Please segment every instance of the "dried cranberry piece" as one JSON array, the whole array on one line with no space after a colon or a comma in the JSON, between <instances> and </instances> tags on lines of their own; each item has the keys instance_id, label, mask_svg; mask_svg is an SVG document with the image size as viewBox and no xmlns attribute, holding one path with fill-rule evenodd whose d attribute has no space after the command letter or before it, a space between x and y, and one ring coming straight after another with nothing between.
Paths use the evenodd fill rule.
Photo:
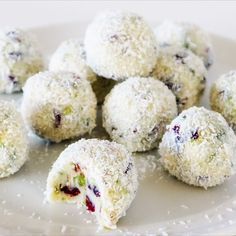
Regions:
<instances>
[{"instance_id":1,"label":"dried cranberry piece","mask_svg":"<svg viewBox=\"0 0 236 236\"><path fill-rule=\"evenodd\" d=\"M17 78L15 76L11 75L8 76L9 80L11 80L15 85L17 82Z\"/></svg>"},{"instance_id":2,"label":"dried cranberry piece","mask_svg":"<svg viewBox=\"0 0 236 236\"><path fill-rule=\"evenodd\" d=\"M176 134L179 134L180 128L180 126L179 125L175 125L172 129Z\"/></svg>"},{"instance_id":3,"label":"dried cranberry piece","mask_svg":"<svg viewBox=\"0 0 236 236\"><path fill-rule=\"evenodd\" d=\"M195 140L199 138L199 134L197 129L195 132L191 132L192 134L191 139L194 139Z\"/></svg>"},{"instance_id":4,"label":"dried cranberry piece","mask_svg":"<svg viewBox=\"0 0 236 236\"><path fill-rule=\"evenodd\" d=\"M93 191L96 197L100 197L100 193L97 187L95 186L94 185Z\"/></svg>"},{"instance_id":5,"label":"dried cranberry piece","mask_svg":"<svg viewBox=\"0 0 236 236\"><path fill-rule=\"evenodd\" d=\"M93 212L95 211L95 207L93 203L91 201L87 195L86 198L86 206L88 211Z\"/></svg>"},{"instance_id":6,"label":"dried cranberry piece","mask_svg":"<svg viewBox=\"0 0 236 236\"><path fill-rule=\"evenodd\" d=\"M75 172L79 172L81 170L79 164L74 164L74 170Z\"/></svg>"},{"instance_id":7,"label":"dried cranberry piece","mask_svg":"<svg viewBox=\"0 0 236 236\"><path fill-rule=\"evenodd\" d=\"M57 128L60 126L61 122L61 113L55 109L53 109L53 113L55 121L54 119L54 127Z\"/></svg>"},{"instance_id":8,"label":"dried cranberry piece","mask_svg":"<svg viewBox=\"0 0 236 236\"><path fill-rule=\"evenodd\" d=\"M78 196L76 195L80 194L80 190L76 187L71 187L65 186L61 187L60 185L60 190L66 194L69 194L71 196Z\"/></svg>"},{"instance_id":9,"label":"dried cranberry piece","mask_svg":"<svg viewBox=\"0 0 236 236\"><path fill-rule=\"evenodd\" d=\"M131 171L131 169L133 165L131 162L130 162L127 167L124 173L127 174L130 169Z\"/></svg>"},{"instance_id":10,"label":"dried cranberry piece","mask_svg":"<svg viewBox=\"0 0 236 236\"><path fill-rule=\"evenodd\" d=\"M92 187L89 183L88 187L92 192L93 190L93 192L96 197L100 197L101 196L99 191L97 187L95 186Z\"/></svg>"}]
</instances>

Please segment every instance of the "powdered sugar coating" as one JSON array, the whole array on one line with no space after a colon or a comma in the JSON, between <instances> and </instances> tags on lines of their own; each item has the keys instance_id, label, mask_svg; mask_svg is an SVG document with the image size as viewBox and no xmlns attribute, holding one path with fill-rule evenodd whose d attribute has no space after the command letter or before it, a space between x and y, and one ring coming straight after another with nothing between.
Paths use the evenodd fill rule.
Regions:
<instances>
[{"instance_id":1,"label":"powdered sugar coating","mask_svg":"<svg viewBox=\"0 0 236 236\"><path fill-rule=\"evenodd\" d=\"M0 93L12 93L21 90L25 82L28 78L34 74L39 72L43 67L43 63L42 58L37 47L34 37L28 32L15 28L7 28L0 31Z\"/></svg>"},{"instance_id":2,"label":"powdered sugar coating","mask_svg":"<svg viewBox=\"0 0 236 236\"><path fill-rule=\"evenodd\" d=\"M210 95L210 100L211 108L216 111L222 114L232 128L233 128L234 132L236 132L236 93L235 95L236 87L236 71L231 71L227 73L220 76L212 85Z\"/></svg>"},{"instance_id":3,"label":"powdered sugar coating","mask_svg":"<svg viewBox=\"0 0 236 236\"><path fill-rule=\"evenodd\" d=\"M48 71L39 73L28 79L24 88L24 94L21 109L24 118L28 126L37 134L52 141L59 142L63 140L80 136L88 132L91 132L95 126L96 116L96 98L93 92L90 84L86 79L69 72L49 72Z\"/></svg>"},{"instance_id":4,"label":"powdered sugar coating","mask_svg":"<svg viewBox=\"0 0 236 236\"><path fill-rule=\"evenodd\" d=\"M160 45L174 45L184 47L190 50L198 56L203 59L204 64L206 68L210 67L213 63L212 46L209 35L202 29L198 26L193 24L187 23L181 23L169 21L165 21L155 28L155 33L157 41Z\"/></svg>"},{"instance_id":5,"label":"powdered sugar coating","mask_svg":"<svg viewBox=\"0 0 236 236\"><path fill-rule=\"evenodd\" d=\"M97 74L106 78L117 80L122 80L132 76L148 76L155 64L156 54L156 43L154 34L143 18L133 13L116 11L110 11L99 15L95 19L88 27L86 33L84 42L87 55L87 62Z\"/></svg>"},{"instance_id":6,"label":"powdered sugar coating","mask_svg":"<svg viewBox=\"0 0 236 236\"><path fill-rule=\"evenodd\" d=\"M150 77L146 78L133 77L115 86L107 96L103 106L103 126L113 140L126 146L132 152L149 150L157 146L164 132L165 128L177 114L177 108L175 98L172 92L161 82Z\"/></svg>"},{"instance_id":7,"label":"powdered sugar coating","mask_svg":"<svg viewBox=\"0 0 236 236\"><path fill-rule=\"evenodd\" d=\"M0 111L1 109L0 116L0 178L6 177L18 171L26 161L28 157L28 144L26 132L21 116L13 103L4 101L0 101Z\"/></svg>"},{"instance_id":8,"label":"powdered sugar coating","mask_svg":"<svg viewBox=\"0 0 236 236\"><path fill-rule=\"evenodd\" d=\"M233 168L232 168L234 157L235 159L236 137L232 129L228 125L224 118L218 113L202 108L192 107L182 112L179 116L175 118L167 128L159 147L159 152L161 156L161 161L165 169L167 169L171 175L173 175L187 184L208 188L223 183L228 177L232 175Z\"/></svg>"},{"instance_id":9,"label":"powdered sugar coating","mask_svg":"<svg viewBox=\"0 0 236 236\"><path fill-rule=\"evenodd\" d=\"M47 180L47 189L46 194L47 200L51 202L60 201L72 202L77 203L79 207L85 205L85 199L89 194L89 182L92 181L96 186L96 197L95 212L98 222L102 227L111 228L116 228L116 224L120 217L124 216L135 196L138 187L137 174L133 158L123 145L112 142L94 139L83 139L67 147L60 155L56 162L54 163ZM77 164L85 177L85 183L82 188L77 185L81 193L74 197L68 197L64 194L58 191L60 184L71 184L69 179L73 178L73 174L77 174L72 170L74 164ZM64 175L69 176L64 179Z\"/></svg>"},{"instance_id":10,"label":"powdered sugar coating","mask_svg":"<svg viewBox=\"0 0 236 236\"><path fill-rule=\"evenodd\" d=\"M192 106L198 104L202 94L203 94L205 88L205 84L206 76L207 72L200 58L195 55L190 51L181 47L171 46L161 47L159 54L158 54L155 68L151 74L154 77L164 82L168 87L175 94L178 108L179 112Z\"/></svg>"}]
</instances>

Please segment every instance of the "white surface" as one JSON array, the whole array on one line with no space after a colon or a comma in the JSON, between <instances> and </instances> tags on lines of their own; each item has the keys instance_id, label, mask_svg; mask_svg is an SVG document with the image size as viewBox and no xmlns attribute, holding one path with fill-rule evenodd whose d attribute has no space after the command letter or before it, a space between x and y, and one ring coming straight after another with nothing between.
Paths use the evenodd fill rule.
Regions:
<instances>
[{"instance_id":1,"label":"white surface","mask_svg":"<svg viewBox=\"0 0 236 236\"><path fill-rule=\"evenodd\" d=\"M236 1L0 1L0 27L7 25L19 26L24 27L29 27L43 25L54 23L73 21L89 21L100 11L108 9L121 9L134 11L142 15L150 21L155 22L165 19L183 20L185 21L194 22L212 32L236 39L235 20L236 22Z\"/></svg>"},{"instance_id":2,"label":"white surface","mask_svg":"<svg viewBox=\"0 0 236 236\"><path fill-rule=\"evenodd\" d=\"M134 201L126 216L119 221L118 230L112 231L101 231L95 235L120 235L128 232L141 234L154 233L161 235L180 235L184 234L197 235L201 233L214 235L216 231L220 235L226 235L236 231L236 175L223 185L206 190L189 186L169 176L154 163L156 152L154 151L151 156L143 155L137 157L138 170L142 178L137 196ZM51 165L68 143L54 144L49 145L34 136L30 136L30 161L15 175L0 181L0 229L0 234L9 235L35 235L39 233L46 235L90 235L96 233L97 225L93 223L95 219L86 213L82 214L74 205L58 204L44 204L44 194L47 174ZM66 38L82 35L85 24L73 23L38 28L34 29L42 44L42 48L45 55L49 54L60 41ZM234 56L236 52L236 42L215 35L212 40L215 51L215 62L208 75L208 84L222 73L236 67ZM21 94L17 94L13 96L1 95L0 98L9 100L14 97L19 103ZM92 133L93 138L102 134L99 127ZM207 92L202 104L208 106Z\"/></svg>"}]
</instances>

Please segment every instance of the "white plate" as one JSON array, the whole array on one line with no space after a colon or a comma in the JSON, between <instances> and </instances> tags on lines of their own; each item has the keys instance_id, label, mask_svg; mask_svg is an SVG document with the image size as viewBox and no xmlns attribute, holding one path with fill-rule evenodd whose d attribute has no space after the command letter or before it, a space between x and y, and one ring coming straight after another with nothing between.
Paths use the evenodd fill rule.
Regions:
<instances>
[{"instance_id":1,"label":"white plate","mask_svg":"<svg viewBox=\"0 0 236 236\"><path fill-rule=\"evenodd\" d=\"M46 143L35 136L30 135L30 159L18 173L8 178L0 179L0 234L9 235L21 234L28 235L40 234L45 235L76 235L107 234L112 235L125 234L130 235L134 233L142 235L151 233L159 235L169 235L209 233L236 232L236 175L223 185L206 190L189 186L171 177L166 173L154 162L156 151L149 154L140 155L136 158L141 179L137 196L128 211L126 216L119 221L117 231L100 231L96 233L97 229L94 218L89 213L83 213L73 205L44 203L44 194L47 176L51 165L68 143L46 145ZM86 24L82 23L68 23L70 24L56 25L33 29L39 38L44 55L50 55L62 40L72 37L82 37ZM208 85L221 74L236 67L236 42L218 36L212 35L215 52L215 59L214 66L210 69L208 77ZM12 96L2 95L0 98L7 99L15 99L19 101L21 94ZM201 104L208 106L208 88ZM99 129L94 132L94 136L100 133Z\"/></svg>"}]
</instances>

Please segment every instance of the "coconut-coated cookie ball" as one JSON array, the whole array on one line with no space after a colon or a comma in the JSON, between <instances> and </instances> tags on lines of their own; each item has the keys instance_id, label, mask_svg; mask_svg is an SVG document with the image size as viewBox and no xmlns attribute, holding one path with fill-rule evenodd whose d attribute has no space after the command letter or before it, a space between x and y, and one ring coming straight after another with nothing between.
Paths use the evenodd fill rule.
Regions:
<instances>
[{"instance_id":1,"label":"coconut-coated cookie ball","mask_svg":"<svg viewBox=\"0 0 236 236\"><path fill-rule=\"evenodd\" d=\"M6 177L18 171L26 161L28 157L28 143L26 131L20 114L13 103L5 101L0 101L0 111L1 109L0 116L0 178Z\"/></svg>"},{"instance_id":2,"label":"coconut-coated cookie ball","mask_svg":"<svg viewBox=\"0 0 236 236\"><path fill-rule=\"evenodd\" d=\"M159 25L155 30L156 38L159 45L172 45L181 46L185 48L189 49L203 60L205 66L208 68L213 64L213 59L212 46L210 38L208 34L202 29L196 25L188 23L180 23L168 21L165 21Z\"/></svg>"},{"instance_id":3,"label":"coconut-coated cookie ball","mask_svg":"<svg viewBox=\"0 0 236 236\"><path fill-rule=\"evenodd\" d=\"M46 139L56 142L80 136L92 131L95 126L96 116L96 98L89 82L84 78L69 72L49 72L47 71L39 73L28 79L23 89L24 93L21 109L22 113L27 125L38 135Z\"/></svg>"},{"instance_id":4,"label":"coconut-coated cookie ball","mask_svg":"<svg viewBox=\"0 0 236 236\"><path fill-rule=\"evenodd\" d=\"M107 96L103 106L103 125L106 130L112 139L113 140L126 146L132 152L149 150L157 146L164 132L165 128L177 114L177 108L175 98L173 94L161 81L150 78L152 77L146 78L133 77L115 86Z\"/></svg>"},{"instance_id":5,"label":"coconut-coated cookie ball","mask_svg":"<svg viewBox=\"0 0 236 236\"><path fill-rule=\"evenodd\" d=\"M49 174L47 181L47 186L46 197L49 202L61 202L76 203L80 207L85 206L88 211L95 213L99 225L106 228L114 229L118 220L124 215L135 197L138 185L137 177L137 173L134 162L134 158L130 154L125 148L124 146L113 142L95 139L81 140L68 146L60 155L54 164Z\"/></svg>"},{"instance_id":6,"label":"coconut-coated cookie ball","mask_svg":"<svg viewBox=\"0 0 236 236\"><path fill-rule=\"evenodd\" d=\"M23 30L15 28L8 28L0 31L0 93L11 93L16 92L21 90L25 82L28 78L34 74L39 72L43 67L43 63L42 58L39 52L36 44L32 35L29 33Z\"/></svg>"},{"instance_id":7,"label":"coconut-coated cookie ball","mask_svg":"<svg viewBox=\"0 0 236 236\"><path fill-rule=\"evenodd\" d=\"M54 71L67 71L72 72L82 77L87 79L91 84L94 92L95 92L98 102L99 103L103 102L105 97L109 92L114 85L116 81L106 79L101 77L97 76L87 64L86 59L86 54L83 43L77 39L70 39L61 43L61 44L52 56L49 65L49 70Z\"/></svg>"},{"instance_id":8,"label":"coconut-coated cookie ball","mask_svg":"<svg viewBox=\"0 0 236 236\"><path fill-rule=\"evenodd\" d=\"M116 11L110 11L102 14L96 17L94 21L88 26L85 36L85 48L87 55L87 61L90 66L97 74L106 78L117 80L123 80L129 77L136 76L148 76L155 64L156 58L156 40L154 34L143 18L133 13Z\"/></svg>"},{"instance_id":9,"label":"coconut-coated cookie ball","mask_svg":"<svg viewBox=\"0 0 236 236\"><path fill-rule=\"evenodd\" d=\"M205 68L201 59L188 50L180 47L172 46L168 46L166 47L162 47L158 56L157 57L156 65L151 75L165 83L172 91L175 95L178 108L179 112L192 106L198 104L202 94L203 94L205 87L206 74L207 72Z\"/></svg>"},{"instance_id":10,"label":"coconut-coated cookie ball","mask_svg":"<svg viewBox=\"0 0 236 236\"><path fill-rule=\"evenodd\" d=\"M216 111L222 114L232 128L233 128L234 132L236 132L236 71L231 71L225 74L224 74L217 79L213 84L211 88L210 95L210 103L212 110Z\"/></svg>"},{"instance_id":11,"label":"coconut-coated cookie ball","mask_svg":"<svg viewBox=\"0 0 236 236\"><path fill-rule=\"evenodd\" d=\"M219 113L202 108L192 107L182 112L179 116L175 118L167 128L159 147L159 152L161 156L161 161L165 169L169 171L169 173L185 183L196 186L204 187L205 189L222 183L232 174L232 162L235 157L236 137L232 129L230 128L225 120Z\"/></svg>"},{"instance_id":12,"label":"coconut-coated cookie ball","mask_svg":"<svg viewBox=\"0 0 236 236\"><path fill-rule=\"evenodd\" d=\"M61 43L55 52L50 59L49 68L50 71L67 71L75 73L80 76L84 78L85 78L92 83L97 80L97 76L92 70L86 63L86 55L83 44L80 40L76 39L70 39Z\"/></svg>"}]
</instances>

